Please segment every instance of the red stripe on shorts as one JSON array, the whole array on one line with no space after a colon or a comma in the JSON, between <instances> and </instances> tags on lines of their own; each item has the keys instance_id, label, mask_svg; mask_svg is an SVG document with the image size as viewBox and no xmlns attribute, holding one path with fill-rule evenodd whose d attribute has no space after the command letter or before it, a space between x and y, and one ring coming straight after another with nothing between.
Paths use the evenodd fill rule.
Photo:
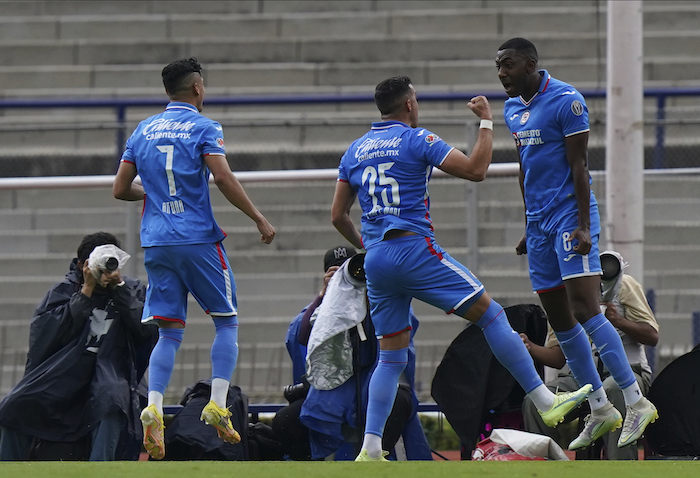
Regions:
<instances>
[{"instance_id":1,"label":"red stripe on shorts","mask_svg":"<svg viewBox=\"0 0 700 478\"><path fill-rule=\"evenodd\" d=\"M425 237L425 240L427 244L431 254L436 256L439 260L443 260L443 255L435 250L431 242L431 238L429 237Z\"/></svg>"},{"instance_id":2,"label":"red stripe on shorts","mask_svg":"<svg viewBox=\"0 0 700 478\"><path fill-rule=\"evenodd\" d=\"M224 270L228 269L223 253L220 246L220 243L216 243L216 245L222 267Z\"/></svg>"}]
</instances>

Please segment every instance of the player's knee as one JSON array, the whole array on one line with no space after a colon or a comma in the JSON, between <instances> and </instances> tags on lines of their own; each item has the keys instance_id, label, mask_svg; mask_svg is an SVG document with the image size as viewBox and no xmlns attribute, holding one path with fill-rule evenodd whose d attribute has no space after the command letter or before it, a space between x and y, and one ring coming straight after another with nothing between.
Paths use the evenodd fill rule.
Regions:
<instances>
[{"instance_id":1,"label":"player's knee","mask_svg":"<svg viewBox=\"0 0 700 478\"><path fill-rule=\"evenodd\" d=\"M482 330L495 322L506 319L505 313L503 307L499 303L492 299L488 307L484 313L481 317L476 323Z\"/></svg>"},{"instance_id":2,"label":"player's knee","mask_svg":"<svg viewBox=\"0 0 700 478\"><path fill-rule=\"evenodd\" d=\"M237 316L215 316L217 317L212 316L215 327L217 331L224 328L237 327L238 325Z\"/></svg>"}]
</instances>

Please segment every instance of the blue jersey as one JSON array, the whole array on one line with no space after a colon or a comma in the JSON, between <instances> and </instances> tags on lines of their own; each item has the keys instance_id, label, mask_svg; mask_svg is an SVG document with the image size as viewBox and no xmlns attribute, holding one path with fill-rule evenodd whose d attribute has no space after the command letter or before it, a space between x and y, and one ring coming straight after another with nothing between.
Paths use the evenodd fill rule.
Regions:
<instances>
[{"instance_id":1,"label":"blue jersey","mask_svg":"<svg viewBox=\"0 0 700 478\"><path fill-rule=\"evenodd\" d=\"M519 151L522 168L524 172L524 197L528 218L536 219L543 216L567 199L575 198L572 173L566 157L565 142L566 137L589 131L588 110L583 96L572 86L551 77L546 70L539 70L543 76L538 92L527 103L522 97L510 98L505 102L504 111L505 122L514 138ZM591 201L595 204L595 198L591 194Z\"/></svg>"},{"instance_id":2,"label":"blue jersey","mask_svg":"<svg viewBox=\"0 0 700 478\"><path fill-rule=\"evenodd\" d=\"M220 124L201 115L195 107L188 103L170 102L164 112L153 116L141 122L127 141L122 160L135 164L146 194L142 219L140 238L142 247L212 243L220 241L226 236L215 222L211 206L208 180L210 174L203 157L210 154L225 155L223 132Z\"/></svg>"},{"instance_id":3,"label":"blue jersey","mask_svg":"<svg viewBox=\"0 0 700 478\"><path fill-rule=\"evenodd\" d=\"M434 166L440 166L453 148L446 144L436 135L424 129L411 127L399 121L374 122L370 131L352 144L341 159L338 180L348 182L357 193L362 210L362 232L363 245L366 249L383 239L386 232L395 229L410 231L429 237L434 236L429 211L428 183Z\"/></svg>"}]
</instances>

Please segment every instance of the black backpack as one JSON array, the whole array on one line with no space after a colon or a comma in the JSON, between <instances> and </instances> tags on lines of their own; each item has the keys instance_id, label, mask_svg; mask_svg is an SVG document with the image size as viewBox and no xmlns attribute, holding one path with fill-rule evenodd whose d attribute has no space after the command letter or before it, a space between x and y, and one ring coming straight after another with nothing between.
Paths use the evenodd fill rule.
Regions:
<instances>
[{"instance_id":1,"label":"black backpack","mask_svg":"<svg viewBox=\"0 0 700 478\"><path fill-rule=\"evenodd\" d=\"M184 406L175 414L171 423L166 426L165 433L166 453L165 460L181 461L188 460L213 460L240 461L249 459L248 436L248 399L239 387L231 385L228 392L227 405L232 414L232 424L241 436L241 442L235 445L227 443L219 438L215 429L200 420L201 413L204 407L209 402L211 390L211 380L202 380L188 387L180 403Z\"/></svg>"}]
</instances>

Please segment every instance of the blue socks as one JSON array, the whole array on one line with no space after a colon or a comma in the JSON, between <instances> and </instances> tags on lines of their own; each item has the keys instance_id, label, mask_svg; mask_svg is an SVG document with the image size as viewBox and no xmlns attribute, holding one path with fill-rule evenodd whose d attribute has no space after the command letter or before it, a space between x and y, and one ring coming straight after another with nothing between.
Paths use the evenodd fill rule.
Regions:
<instances>
[{"instance_id":1,"label":"blue socks","mask_svg":"<svg viewBox=\"0 0 700 478\"><path fill-rule=\"evenodd\" d=\"M152 351L149 362L149 391L156 391L163 395L170 379L174 366L176 353L183 339L185 328L159 328L159 339Z\"/></svg>"},{"instance_id":2,"label":"blue socks","mask_svg":"<svg viewBox=\"0 0 700 478\"><path fill-rule=\"evenodd\" d=\"M211 347L212 378L219 378L230 381L237 363L238 353L238 323L236 315L229 317L217 317L213 319L216 330L216 334Z\"/></svg>"},{"instance_id":3,"label":"blue socks","mask_svg":"<svg viewBox=\"0 0 700 478\"><path fill-rule=\"evenodd\" d=\"M565 331L554 331L555 335L566 358L567 363L579 385L591 384L594 391L598 390L603 385L592 358L592 354L591 347L588 336L581 324L577 323L572 329Z\"/></svg>"},{"instance_id":4,"label":"blue socks","mask_svg":"<svg viewBox=\"0 0 700 478\"><path fill-rule=\"evenodd\" d=\"M629 363L620 337L617 331L601 312L584 323L583 328L596 346L599 352L601 360L621 389L624 389L637 382Z\"/></svg>"},{"instance_id":5,"label":"blue socks","mask_svg":"<svg viewBox=\"0 0 700 478\"><path fill-rule=\"evenodd\" d=\"M408 347L397 350L380 350L378 363L371 377L369 387L369 400L367 411L365 434L371 434L382 437L385 425L393 407L397 392L399 379L408 362Z\"/></svg>"},{"instance_id":6,"label":"blue socks","mask_svg":"<svg viewBox=\"0 0 700 478\"><path fill-rule=\"evenodd\" d=\"M543 383L534 366L533 360L522 341L518 333L513 330L501 305L493 299L487 310L476 324L481 328L488 343L494 355L518 382L527 394Z\"/></svg>"}]
</instances>

